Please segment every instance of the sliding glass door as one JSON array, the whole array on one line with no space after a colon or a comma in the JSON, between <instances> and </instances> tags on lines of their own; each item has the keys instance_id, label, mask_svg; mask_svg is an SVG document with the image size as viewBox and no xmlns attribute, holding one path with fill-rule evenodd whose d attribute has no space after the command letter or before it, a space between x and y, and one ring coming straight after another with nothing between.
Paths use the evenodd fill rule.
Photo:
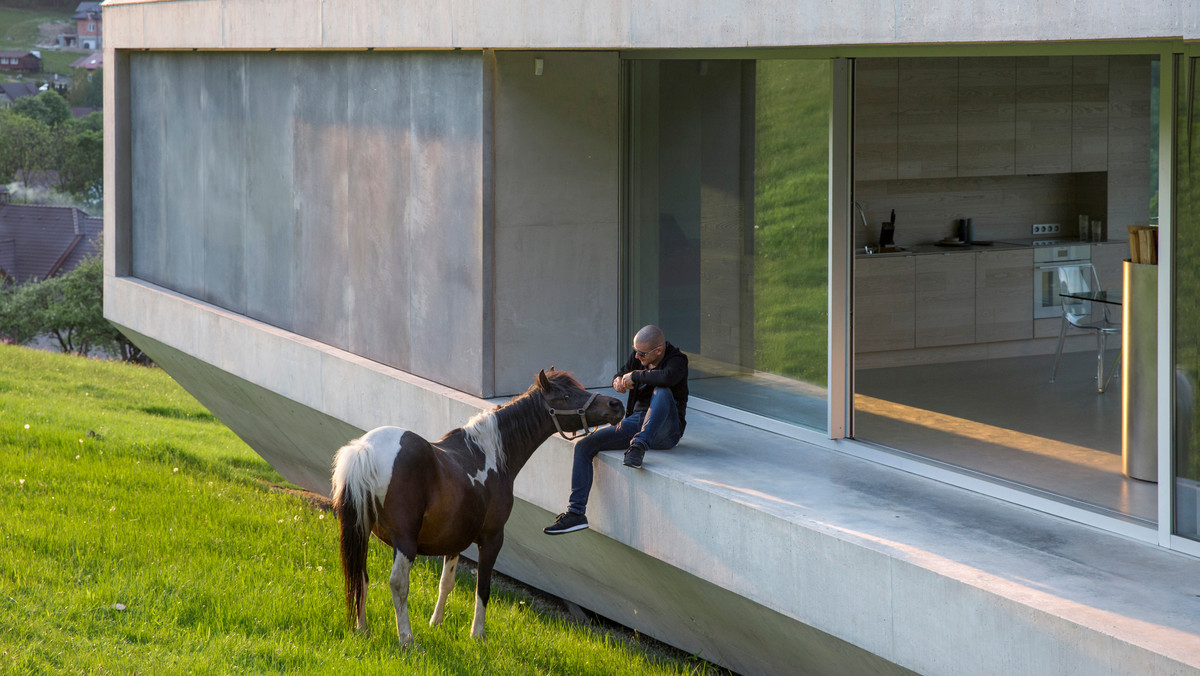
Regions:
<instances>
[{"instance_id":1,"label":"sliding glass door","mask_svg":"<svg viewBox=\"0 0 1200 676\"><path fill-rule=\"evenodd\" d=\"M1200 540L1200 386L1200 308L1195 299L1200 298L1200 91L1200 56L1189 54L1177 56L1175 64L1175 168L1173 266L1175 291L1173 300L1174 352L1174 422L1173 455L1175 534L1194 540Z\"/></svg>"},{"instance_id":2,"label":"sliding glass door","mask_svg":"<svg viewBox=\"0 0 1200 676\"><path fill-rule=\"evenodd\" d=\"M829 165L831 70L828 60L645 60L630 63L629 269L630 274L629 325L634 328L653 323L663 327L668 339L690 355L692 395L717 404L818 430L827 428Z\"/></svg>"}]
</instances>

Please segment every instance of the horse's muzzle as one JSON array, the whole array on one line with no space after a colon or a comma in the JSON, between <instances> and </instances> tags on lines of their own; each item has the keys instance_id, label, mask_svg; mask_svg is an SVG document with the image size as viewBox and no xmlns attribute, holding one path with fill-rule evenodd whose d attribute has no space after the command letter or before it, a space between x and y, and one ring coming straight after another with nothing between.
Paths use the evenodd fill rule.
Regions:
<instances>
[{"instance_id":1,"label":"horse's muzzle","mask_svg":"<svg viewBox=\"0 0 1200 676\"><path fill-rule=\"evenodd\" d=\"M597 404L604 407L602 418L603 422L616 425L624 418L625 412L625 406L621 401L613 397L604 396L602 401L596 401Z\"/></svg>"}]
</instances>

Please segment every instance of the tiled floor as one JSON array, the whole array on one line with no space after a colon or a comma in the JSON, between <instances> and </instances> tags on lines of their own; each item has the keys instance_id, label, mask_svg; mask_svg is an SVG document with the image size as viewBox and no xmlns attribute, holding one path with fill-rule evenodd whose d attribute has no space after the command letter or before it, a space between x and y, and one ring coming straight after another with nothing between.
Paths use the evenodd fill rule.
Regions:
<instances>
[{"instance_id":1,"label":"tiled floor","mask_svg":"<svg viewBox=\"0 0 1200 676\"><path fill-rule=\"evenodd\" d=\"M1081 352L1064 355L1057 382L1049 383L1053 355L858 371L856 375L856 438L868 441L1053 494L1098 509L1149 522L1156 521L1157 485L1124 477L1121 450L1121 380L1114 380L1105 394L1095 391L1094 353Z\"/></svg>"},{"instance_id":2,"label":"tiled floor","mask_svg":"<svg viewBox=\"0 0 1200 676\"><path fill-rule=\"evenodd\" d=\"M1027 490L1109 514L1150 523L1157 521L1157 485L1124 477L1121 452L1121 381L1116 377L1104 394L1095 390L1094 352L1065 353L1056 383L1049 383L1053 355L866 370L856 372L855 438L998 479ZM695 378L691 383L692 395L783 421L823 430L827 413L824 388L760 373L737 377ZM1109 364L1117 352L1110 351Z\"/></svg>"}]
</instances>

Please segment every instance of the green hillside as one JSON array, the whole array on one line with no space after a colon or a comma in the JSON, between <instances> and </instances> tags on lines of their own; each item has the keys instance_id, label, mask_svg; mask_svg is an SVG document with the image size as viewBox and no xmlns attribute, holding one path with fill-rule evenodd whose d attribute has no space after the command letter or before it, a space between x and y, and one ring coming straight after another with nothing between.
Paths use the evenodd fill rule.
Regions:
<instances>
[{"instance_id":1,"label":"green hillside","mask_svg":"<svg viewBox=\"0 0 1200 676\"><path fill-rule=\"evenodd\" d=\"M71 74L70 64L87 52L62 52L38 46L43 41L38 27L45 23L59 23L69 26L73 12L44 9L19 9L5 6L0 8L0 51L40 51L43 59L43 67L46 74L51 72L66 76ZM11 80L15 79L15 74L0 72L0 78Z\"/></svg>"}]
</instances>

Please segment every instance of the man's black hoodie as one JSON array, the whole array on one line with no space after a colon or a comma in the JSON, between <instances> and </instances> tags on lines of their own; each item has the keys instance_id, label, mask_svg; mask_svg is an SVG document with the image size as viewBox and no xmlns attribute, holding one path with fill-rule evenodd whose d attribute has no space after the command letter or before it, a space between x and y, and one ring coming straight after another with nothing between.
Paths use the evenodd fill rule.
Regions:
<instances>
[{"instance_id":1,"label":"man's black hoodie","mask_svg":"<svg viewBox=\"0 0 1200 676\"><path fill-rule=\"evenodd\" d=\"M624 366L614 378L630 372L634 386L628 394L626 409L627 416L638 410L647 410L655 387L670 387L678 412L681 434L686 426L685 416L688 397L688 360L686 355L667 341L663 357L653 369L646 369L637 358L636 352L631 352Z\"/></svg>"}]
</instances>

